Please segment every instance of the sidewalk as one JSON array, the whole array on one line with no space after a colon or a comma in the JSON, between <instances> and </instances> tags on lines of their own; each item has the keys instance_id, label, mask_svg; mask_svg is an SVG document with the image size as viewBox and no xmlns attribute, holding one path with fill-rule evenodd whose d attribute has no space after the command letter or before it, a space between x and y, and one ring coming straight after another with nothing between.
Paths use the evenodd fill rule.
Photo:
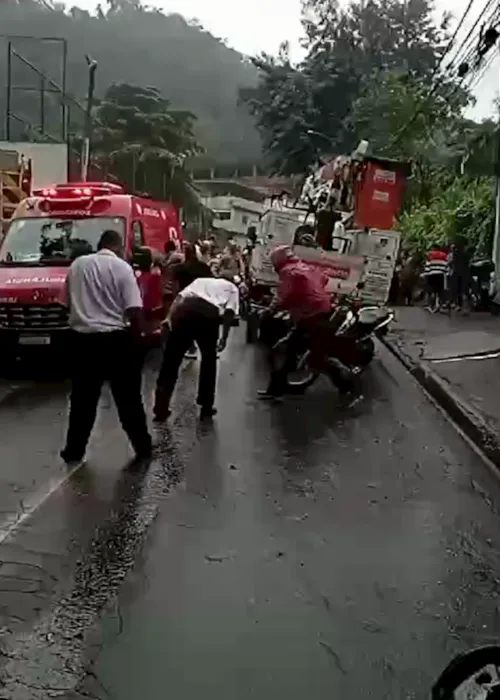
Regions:
<instances>
[{"instance_id":1,"label":"sidewalk","mask_svg":"<svg viewBox=\"0 0 500 700\"><path fill-rule=\"evenodd\" d=\"M413 375L460 427L500 469L500 319L487 314L475 313L468 316L432 314L419 307L401 307L396 310L396 321L384 341L391 351L399 357Z\"/></svg>"}]
</instances>

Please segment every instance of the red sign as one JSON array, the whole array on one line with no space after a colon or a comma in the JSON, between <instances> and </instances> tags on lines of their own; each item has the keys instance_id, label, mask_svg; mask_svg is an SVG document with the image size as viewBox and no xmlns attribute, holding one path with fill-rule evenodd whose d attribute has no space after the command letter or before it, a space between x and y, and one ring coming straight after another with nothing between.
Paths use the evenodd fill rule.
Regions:
<instances>
[{"instance_id":1,"label":"red sign","mask_svg":"<svg viewBox=\"0 0 500 700\"><path fill-rule=\"evenodd\" d=\"M356 225L363 228L375 228L381 230L389 230L393 229L402 205L402 201L406 180L406 173L408 168L407 164L396 164L391 161L375 160L366 160L356 194L355 217Z\"/></svg>"}]
</instances>

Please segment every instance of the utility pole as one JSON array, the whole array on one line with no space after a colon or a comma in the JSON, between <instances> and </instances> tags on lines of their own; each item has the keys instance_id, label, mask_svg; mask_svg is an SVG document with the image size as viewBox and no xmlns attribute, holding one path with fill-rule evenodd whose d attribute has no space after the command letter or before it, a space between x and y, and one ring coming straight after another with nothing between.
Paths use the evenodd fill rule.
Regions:
<instances>
[{"instance_id":1,"label":"utility pole","mask_svg":"<svg viewBox=\"0 0 500 700\"><path fill-rule=\"evenodd\" d=\"M90 159L90 147L92 131L92 112L95 88L95 75L97 67L97 62L86 55L88 70L88 79L87 102L85 116L84 133L84 137L82 149L81 164L81 178L82 182L88 181L88 174Z\"/></svg>"},{"instance_id":2,"label":"utility pole","mask_svg":"<svg viewBox=\"0 0 500 700\"><path fill-rule=\"evenodd\" d=\"M495 137L495 146L494 169L496 194L495 201L495 217L493 241L492 252L492 260L495 266L495 272L497 279L499 278L500 268L499 254L500 246L500 164L500 67L499 65L498 76L499 96L497 106L497 127Z\"/></svg>"}]
</instances>

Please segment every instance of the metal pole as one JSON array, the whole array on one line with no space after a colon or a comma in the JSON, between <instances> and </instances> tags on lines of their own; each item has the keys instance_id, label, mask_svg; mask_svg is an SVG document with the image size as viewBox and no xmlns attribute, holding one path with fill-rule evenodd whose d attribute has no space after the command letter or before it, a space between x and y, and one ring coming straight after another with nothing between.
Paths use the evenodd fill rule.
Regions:
<instances>
[{"instance_id":1,"label":"metal pole","mask_svg":"<svg viewBox=\"0 0 500 700\"><path fill-rule=\"evenodd\" d=\"M67 40L63 38L63 54L62 61L63 59L62 72L62 96L61 107L62 129L62 141L66 141L68 137L68 128L67 107L66 103L67 63Z\"/></svg>"},{"instance_id":2,"label":"metal pole","mask_svg":"<svg viewBox=\"0 0 500 700\"><path fill-rule=\"evenodd\" d=\"M45 81L44 77L41 77L40 84L40 130L43 136L44 135L45 129Z\"/></svg>"},{"instance_id":3,"label":"metal pole","mask_svg":"<svg viewBox=\"0 0 500 700\"><path fill-rule=\"evenodd\" d=\"M88 178L88 172L90 160L90 147L92 128L92 111L95 87L95 75L97 67L97 62L86 56L88 67L88 82L87 101L85 117L84 136L82 151L81 174L81 178L84 183Z\"/></svg>"},{"instance_id":4,"label":"metal pole","mask_svg":"<svg viewBox=\"0 0 500 700\"><path fill-rule=\"evenodd\" d=\"M7 76L6 99L5 131L5 137L7 141L10 141L11 135L11 109L12 87L12 44L9 40L7 48Z\"/></svg>"},{"instance_id":5,"label":"metal pole","mask_svg":"<svg viewBox=\"0 0 500 700\"><path fill-rule=\"evenodd\" d=\"M493 241L492 254L492 259L495 266L495 272L497 279L499 279L500 271L500 267L498 257L500 247L500 243L499 239L500 235L500 105L497 120L497 130L495 136L495 161L494 165L495 171L496 198L495 205L495 220ZM500 90L500 70L498 74L499 88Z\"/></svg>"}]
</instances>

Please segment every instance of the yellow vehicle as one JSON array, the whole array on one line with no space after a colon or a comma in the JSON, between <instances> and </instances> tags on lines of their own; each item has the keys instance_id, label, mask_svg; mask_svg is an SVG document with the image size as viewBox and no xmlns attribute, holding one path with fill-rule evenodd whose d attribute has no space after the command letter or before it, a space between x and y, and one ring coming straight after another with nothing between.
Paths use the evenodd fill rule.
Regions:
<instances>
[{"instance_id":1,"label":"yellow vehicle","mask_svg":"<svg viewBox=\"0 0 500 700\"><path fill-rule=\"evenodd\" d=\"M31 168L31 161L25 159L16 151L4 150L0 150L0 212L1 234L5 234L15 210L21 201L31 194L32 175Z\"/></svg>"}]
</instances>

